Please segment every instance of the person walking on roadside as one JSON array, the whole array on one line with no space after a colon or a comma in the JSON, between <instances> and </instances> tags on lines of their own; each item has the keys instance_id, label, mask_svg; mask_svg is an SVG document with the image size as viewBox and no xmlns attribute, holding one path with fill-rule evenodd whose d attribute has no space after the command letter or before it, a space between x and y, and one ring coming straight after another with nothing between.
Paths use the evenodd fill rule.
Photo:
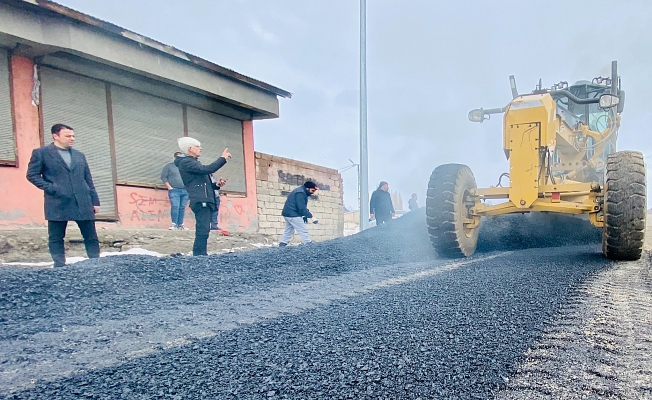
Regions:
<instances>
[{"instance_id":1,"label":"person walking on roadside","mask_svg":"<svg viewBox=\"0 0 652 400\"><path fill-rule=\"evenodd\" d=\"M318 190L317 186L314 182L308 181L301 186L295 189L288 195L282 211L282 215L285 220L285 230L280 240L279 247L285 247L292 240L295 230L300 236L304 244L310 243L311 241L306 227L307 219L313 217L307 207L308 197L312 195Z\"/></svg>"},{"instance_id":2,"label":"person walking on roadside","mask_svg":"<svg viewBox=\"0 0 652 400\"><path fill-rule=\"evenodd\" d=\"M387 182L381 181L377 189L372 194L370 201L370 215L373 219L375 216L377 226L389 222L395 214L395 212L389 191L389 186Z\"/></svg>"},{"instance_id":3,"label":"person walking on roadside","mask_svg":"<svg viewBox=\"0 0 652 400\"><path fill-rule=\"evenodd\" d=\"M417 202L417 194L415 193L414 192L411 196L410 200L408 202L408 206L410 211L413 211L418 209L419 208Z\"/></svg>"},{"instance_id":4,"label":"person walking on roadside","mask_svg":"<svg viewBox=\"0 0 652 400\"><path fill-rule=\"evenodd\" d=\"M51 127L53 143L49 145L33 150L28 166L26 177L29 181L44 192L44 204L45 218L48 223L48 247L56 269L65 266L66 259L65 254L64 239L68 221L75 221L79 228L83 237L86 253L89 258L100 258L100 248L95 225L95 215L99 212L100 202L85 155L81 152L74 149L75 135L73 128L63 124L56 124Z\"/></svg>"},{"instance_id":5,"label":"person walking on roadside","mask_svg":"<svg viewBox=\"0 0 652 400\"><path fill-rule=\"evenodd\" d=\"M195 237L193 247L193 256L207 255L207 243L210 231L211 214L216 210L215 196L210 175L223 167L231 156L226 147L223 151L221 156L209 165L204 165L197 160L201 155L202 149L199 141L190 137L183 137L178 139L179 147L183 153L174 162L178 168L185 187L189 194L190 207L195 215L196 225Z\"/></svg>"},{"instance_id":6,"label":"person walking on roadside","mask_svg":"<svg viewBox=\"0 0 652 400\"><path fill-rule=\"evenodd\" d=\"M161 173L161 179L168 190L168 195L171 207L171 218L172 222L169 228L171 230L189 230L184 225L185 209L188 203L189 198L188 191L186 190L177 166L172 162L165 165ZM180 152L174 152L174 159L175 159L183 154Z\"/></svg>"}]
</instances>

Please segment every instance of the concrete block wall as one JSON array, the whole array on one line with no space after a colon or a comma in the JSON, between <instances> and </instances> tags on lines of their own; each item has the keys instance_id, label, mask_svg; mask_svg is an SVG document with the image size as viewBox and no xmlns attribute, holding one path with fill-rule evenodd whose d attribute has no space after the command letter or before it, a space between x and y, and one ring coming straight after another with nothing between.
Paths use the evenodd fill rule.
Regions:
<instances>
[{"instance_id":1,"label":"concrete block wall","mask_svg":"<svg viewBox=\"0 0 652 400\"><path fill-rule=\"evenodd\" d=\"M344 225L342 177L337 170L323 167L295 160L255 152L259 233L281 236L285 225L281 212L289 193L307 180L315 181L319 188L316 198L309 198L308 208L319 223L315 224L308 224L308 231L313 241L321 241L343 236ZM296 235L292 242L299 242L300 238Z\"/></svg>"}]
</instances>

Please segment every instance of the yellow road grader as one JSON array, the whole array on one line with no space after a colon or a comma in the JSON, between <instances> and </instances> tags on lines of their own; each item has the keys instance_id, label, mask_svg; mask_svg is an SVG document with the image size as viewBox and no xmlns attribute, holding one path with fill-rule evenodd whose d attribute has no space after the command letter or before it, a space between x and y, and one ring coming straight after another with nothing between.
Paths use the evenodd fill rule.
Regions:
<instances>
[{"instance_id":1,"label":"yellow road grader","mask_svg":"<svg viewBox=\"0 0 652 400\"><path fill-rule=\"evenodd\" d=\"M442 256L452 258L470 256L475 252L482 217L516 213L543 212L587 215L591 223L602 230L602 251L607 258L617 260L635 260L641 257L645 231L646 207L646 173L643 155L636 151L616 151L616 141L626 93L621 90L616 61L612 61L611 77L597 77L590 81L581 81L569 86L567 82L561 82L548 89L542 88L541 81L533 93L518 95L514 77L510 76L513 99L504 108L471 110L468 120L481 123L493 114L504 114L503 145L505 155L509 162L509 171L502 174L496 187L478 188L470 167L459 164L447 164L439 166L433 171L429 181L426 204L427 224L433 248Z\"/></svg>"}]
</instances>

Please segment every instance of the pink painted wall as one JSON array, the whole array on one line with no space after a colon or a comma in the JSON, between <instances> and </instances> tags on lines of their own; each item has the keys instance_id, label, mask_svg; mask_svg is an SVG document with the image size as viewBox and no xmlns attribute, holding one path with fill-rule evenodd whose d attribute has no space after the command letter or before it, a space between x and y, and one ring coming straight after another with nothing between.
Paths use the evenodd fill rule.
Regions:
<instances>
[{"instance_id":1,"label":"pink painted wall","mask_svg":"<svg viewBox=\"0 0 652 400\"><path fill-rule=\"evenodd\" d=\"M0 229L45 226L43 203L43 193L26 180L26 170L33 149L41 146L39 132L40 125L38 108L32 105L31 93L33 86L33 62L26 58L14 56L11 61L14 118L17 137L18 167L0 166ZM120 223L101 222L97 225L109 228L119 227L126 228L167 228L170 224L170 205L166 191L139 187L118 186L116 190ZM221 229L238 232L256 232L258 228L257 205L256 170L254 154L253 121L243 121L243 142L245 158L246 197L222 196L218 223ZM193 212L186 209L185 225L190 228L194 228Z\"/></svg>"},{"instance_id":2,"label":"pink painted wall","mask_svg":"<svg viewBox=\"0 0 652 400\"><path fill-rule=\"evenodd\" d=\"M24 226L45 226L43 202L43 192L35 187L26 180L26 173L29 160L33 149L41 146L39 132L39 119L38 108L32 104L31 94L33 86L33 62L27 58L14 56L10 64L12 79L11 85L13 94L13 109L15 125L18 167L0 165L0 229Z\"/></svg>"}]
</instances>

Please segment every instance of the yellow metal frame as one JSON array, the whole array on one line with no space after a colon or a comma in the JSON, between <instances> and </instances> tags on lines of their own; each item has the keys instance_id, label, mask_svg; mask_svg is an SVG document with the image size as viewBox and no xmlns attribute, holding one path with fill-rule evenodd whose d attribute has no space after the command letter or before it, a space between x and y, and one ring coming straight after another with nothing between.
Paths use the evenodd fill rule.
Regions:
<instances>
[{"instance_id":1,"label":"yellow metal frame","mask_svg":"<svg viewBox=\"0 0 652 400\"><path fill-rule=\"evenodd\" d=\"M571 214L588 214L591 223L598 228L604 225L602 201L603 189L598 182L580 182L585 177L576 173L586 166L595 166L607 143L607 139L620 126L620 116L608 119L606 129L602 132L593 132L583 125L578 129L570 128L557 113L555 101L549 93L517 96L506 108L504 116L504 127L503 148L509 163L509 187L496 187L473 189L464 201L468 211L463 222L467 229L479 227L481 217L502 215L513 213L548 212ZM557 184L552 183L552 171L554 167L551 163L551 154L556 148L560 156L562 166L568 164L570 172L563 176L563 181ZM587 160L585 140L577 137L586 138L591 137L597 145L592 157ZM501 204L487 204L486 200L505 199Z\"/></svg>"},{"instance_id":2,"label":"yellow metal frame","mask_svg":"<svg viewBox=\"0 0 652 400\"><path fill-rule=\"evenodd\" d=\"M470 195L472 199L467 200L475 203L469 212L473 218L465 221L465 227L472 228L479 226L480 218L484 216L494 216L514 213L537 212L550 212L572 214L589 214L591 223L597 227L603 227L603 219L600 213L601 186L596 183L583 183L575 182L571 183L539 185L538 196L526 209L521 205L516 205L510 200L497 204L485 204L484 200L501 199L510 199L510 188L504 187L479 188L471 190Z\"/></svg>"}]
</instances>

